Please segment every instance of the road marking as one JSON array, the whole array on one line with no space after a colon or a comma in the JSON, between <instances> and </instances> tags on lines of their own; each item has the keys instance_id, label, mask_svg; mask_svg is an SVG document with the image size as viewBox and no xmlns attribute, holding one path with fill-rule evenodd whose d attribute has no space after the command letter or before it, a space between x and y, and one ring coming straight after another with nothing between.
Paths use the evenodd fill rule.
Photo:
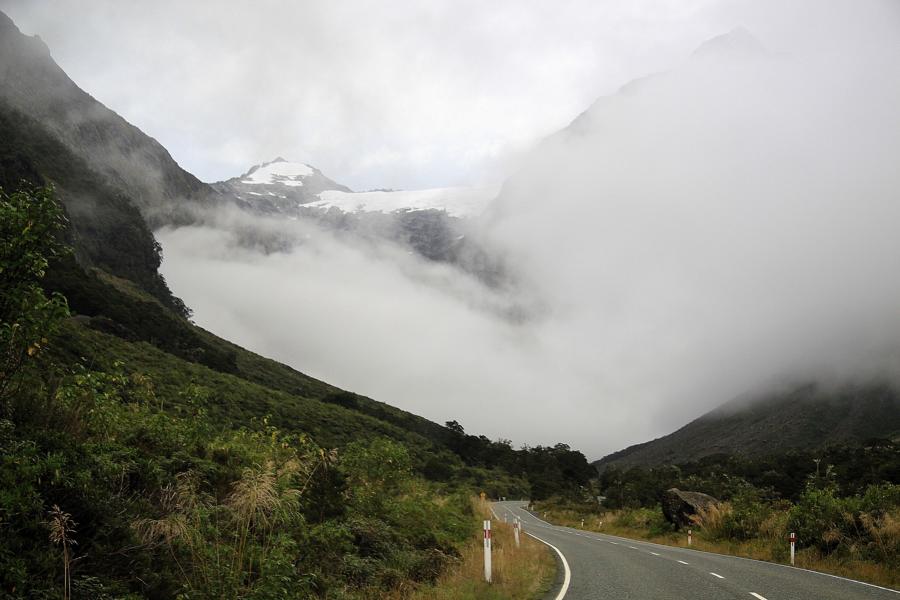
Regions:
<instances>
[{"instance_id":1,"label":"road marking","mask_svg":"<svg viewBox=\"0 0 900 600\"><path fill-rule=\"evenodd\" d=\"M655 552L650 551L649 553L655 556L660 556L660 554Z\"/></svg>"},{"instance_id":2,"label":"road marking","mask_svg":"<svg viewBox=\"0 0 900 600\"><path fill-rule=\"evenodd\" d=\"M535 539L545 544L554 550L558 555L563 565L564 571L564 580L561 588L554 600L563 600L569 587L571 579L571 572L566 559L562 552L555 546L544 540L526 531L525 533Z\"/></svg>"},{"instance_id":3,"label":"road marking","mask_svg":"<svg viewBox=\"0 0 900 600\"><path fill-rule=\"evenodd\" d=\"M750 594L759 600L767 600L767 599L760 595L754 592L750 592Z\"/></svg>"},{"instance_id":4,"label":"road marking","mask_svg":"<svg viewBox=\"0 0 900 600\"><path fill-rule=\"evenodd\" d=\"M900 591L869 583L815 570L798 567L767 561L709 551L692 549L684 549L685 551L697 554L703 554L724 557L724 558L759 563L768 567L788 569L810 573L816 575L837 579L856 584L881 590L900 595ZM670 550L674 547L673 546L649 542L645 542L646 544ZM602 534L608 537L613 537L623 540L629 539L619 536L615 536L611 534ZM615 541L610 543L618 545ZM686 565L683 561L679 561Z\"/></svg>"},{"instance_id":5,"label":"road marking","mask_svg":"<svg viewBox=\"0 0 900 600\"><path fill-rule=\"evenodd\" d=\"M608 543L615 545L620 545L616 542L611 541Z\"/></svg>"},{"instance_id":6,"label":"road marking","mask_svg":"<svg viewBox=\"0 0 900 600\"><path fill-rule=\"evenodd\" d=\"M695 549L686 549L687 552L698 553L715 556L720 556L725 558L759 563L768 567L790 569L798 571L802 571L816 575L842 580L847 582L861 585L900 595L900 591L865 582L818 571L768 561L707 551L699 551ZM547 523L530 512L526 512L529 518L533 519L535 526L543 526L539 523ZM673 547L671 546L647 542L647 544L669 550ZM603 534L610 537L616 537L623 540L628 539L608 534ZM678 562L684 564L690 564L680 560ZM610 541L611 544L618 545L618 543Z\"/></svg>"},{"instance_id":7,"label":"road marking","mask_svg":"<svg viewBox=\"0 0 900 600\"><path fill-rule=\"evenodd\" d=\"M676 561L678 562L685 565L689 565L689 563L685 561L681 560Z\"/></svg>"},{"instance_id":8,"label":"road marking","mask_svg":"<svg viewBox=\"0 0 900 600\"><path fill-rule=\"evenodd\" d=\"M716 573L712 572L709 573L712 575L720 579L724 579L724 577Z\"/></svg>"},{"instance_id":9,"label":"road marking","mask_svg":"<svg viewBox=\"0 0 900 600\"><path fill-rule=\"evenodd\" d=\"M638 548L633 546L629 546L630 549L638 550Z\"/></svg>"}]
</instances>

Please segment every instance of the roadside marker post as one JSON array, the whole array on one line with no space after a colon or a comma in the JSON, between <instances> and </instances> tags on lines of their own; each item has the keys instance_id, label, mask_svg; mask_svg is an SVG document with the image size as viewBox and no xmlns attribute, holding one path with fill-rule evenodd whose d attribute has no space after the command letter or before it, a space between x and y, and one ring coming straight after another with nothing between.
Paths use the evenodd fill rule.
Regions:
<instances>
[{"instance_id":1,"label":"roadside marker post","mask_svg":"<svg viewBox=\"0 0 900 600\"><path fill-rule=\"evenodd\" d=\"M519 548L520 546L520 521L517 517L514 524L514 535L516 547Z\"/></svg>"},{"instance_id":2,"label":"roadside marker post","mask_svg":"<svg viewBox=\"0 0 900 600\"><path fill-rule=\"evenodd\" d=\"M581 528L584 529L584 525L585 521L584 519L581 519Z\"/></svg>"},{"instance_id":3,"label":"roadside marker post","mask_svg":"<svg viewBox=\"0 0 900 600\"><path fill-rule=\"evenodd\" d=\"M796 537L796 533L792 532L789 536L790 544L790 563L793 567L795 563L795 551Z\"/></svg>"},{"instance_id":4,"label":"roadside marker post","mask_svg":"<svg viewBox=\"0 0 900 600\"><path fill-rule=\"evenodd\" d=\"M692 545L692 529L688 529L687 543L689 547L690 546Z\"/></svg>"},{"instance_id":5,"label":"roadside marker post","mask_svg":"<svg viewBox=\"0 0 900 600\"><path fill-rule=\"evenodd\" d=\"M491 520L484 520L484 574L486 582L491 583L492 579L491 548Z\"/></svg>"}]
</instances>

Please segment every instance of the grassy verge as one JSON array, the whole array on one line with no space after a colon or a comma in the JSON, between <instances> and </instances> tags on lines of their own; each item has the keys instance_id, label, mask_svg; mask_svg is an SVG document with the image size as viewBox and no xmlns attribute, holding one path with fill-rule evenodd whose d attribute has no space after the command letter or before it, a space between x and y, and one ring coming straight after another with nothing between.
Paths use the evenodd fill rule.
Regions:
<instances>
[{"instance_id":1,"label":"grassy verge","mask_svg":"<svg viewBox=\"0 0 900 600\"><path fill-rule=\"evenodd\" d=\"M410 590L398 590L395 599L428 600L459 600L476 599L519 600L541 598L553 583L556 573L556 561L548 547L526 535L521 535L520 548L515 546L513 527L493 518L492 523L492 584L485 583L483 576L483 537L480 527L460 549L461 559L457 566L451 569L432 586L425 586ZM489 505L473 499L474 512L480 521L492 517Z\"/></svg>"},{"instance_id":2,"label":"grassy verge","mask_svg":"<svg viewBox=\"0 0 900 600\"><path fill-rule=\"evenodd\" d=\"M537 503L534 512L549 523L677 547L688 548L686 532L666 530L660 522L662 515L650 509L614 510L599 514L551 503ZM797 549L795 566L867 582L895 589L900 589L900 573L890 565L847 556L823 555L815 547ZM692 529L692 549L789 565L789 547L786 536L779 531L770 537L747 540L711 540L701 526Z\"/></svg>"}]
</instances>

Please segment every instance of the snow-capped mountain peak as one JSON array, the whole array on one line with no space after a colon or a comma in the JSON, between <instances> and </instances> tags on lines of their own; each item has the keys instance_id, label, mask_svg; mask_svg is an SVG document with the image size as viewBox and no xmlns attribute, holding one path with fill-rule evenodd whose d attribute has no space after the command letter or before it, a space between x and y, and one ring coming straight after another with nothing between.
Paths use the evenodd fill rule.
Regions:
<instances>
[{"instance_id":1,"label":"snow-capped mountain peak","mask_svg":"<svg viewBox=\"0 0 900 600\"><path fill-rule=\"evenodd\" d=\"M316 170L305 163L293 162L288 161L283 158L279 157L272 161L254 166L239 179L241 183L250 185L269 184L279 184L291 187L298 187L303 185L303 179L313 175Z\"/></svg>"}]
</instances>

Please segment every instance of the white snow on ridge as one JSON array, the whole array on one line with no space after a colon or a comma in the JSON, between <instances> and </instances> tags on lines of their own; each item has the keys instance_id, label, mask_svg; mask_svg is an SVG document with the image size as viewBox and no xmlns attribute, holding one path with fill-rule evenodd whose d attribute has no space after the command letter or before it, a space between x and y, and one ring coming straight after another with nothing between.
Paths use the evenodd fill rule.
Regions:
<instances>
[{"instance_id":1,"label":"white snow on ridge","mask_svg":"<svg viewBox=\"0 0 900 600\"><path fill-rule=\"evenodd\" d=\"M407 210L444 210L449 216L461 218L479 216L499 191L498 187L471 188L465 187L449 187L419 190L348 192L333 190L327 190L318 194L320 200L305 204L304 206L324 209L335 208L347 213L362 212L373 212L388 213Z\"/></svg>"},{"instance_id":2,"label":"white snow on ridge","mask_svg":"<svg viewBox=\"0 0 900 600\"><path fill-rule=\"evenodd\" d=\"M244 184L280 184L293 187L303 186L302 178L312 175L314 171L310 166L303 163L288 162L281 160L258 166L251 170L240 182Z\"/></svg>"}]
</instances>

